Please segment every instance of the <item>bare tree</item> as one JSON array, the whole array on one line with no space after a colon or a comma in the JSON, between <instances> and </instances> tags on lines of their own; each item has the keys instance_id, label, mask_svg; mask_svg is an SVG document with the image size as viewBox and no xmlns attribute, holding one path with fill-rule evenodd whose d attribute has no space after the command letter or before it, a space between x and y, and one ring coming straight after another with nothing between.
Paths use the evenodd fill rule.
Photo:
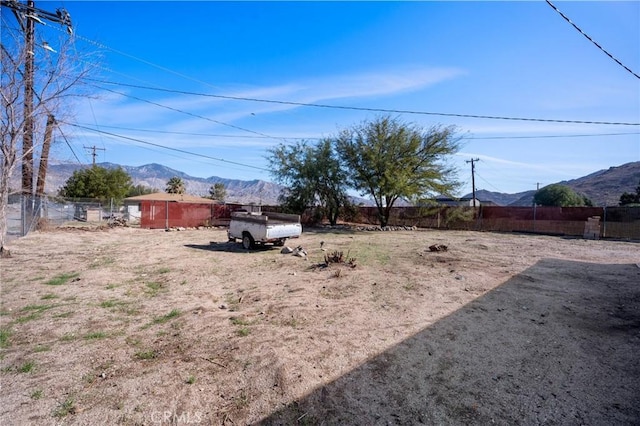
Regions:
<instances>
[{"instance_id":1,"label":"bare tree","mask_svg":"<svg viewBox=\"0 0 640 426\"><path fill-rule=\"evenodd\" d=\"M83 96L81 80L91 71L90 61L80 59L73 46L73 39L69 37L62 38L57 52L45 42L37 42L33 51L28 49L19 31L13 31L3 28L1 48L1 106L0 110L1 130L0 152L2 168L0 172L0 250L4 250L7 232L7 209L10 192L10 180L17 166L27 160L23 167L31 176L32 189L35 175L32 159L41 149L45 136L45 124L49 118L64 119L69 115L71 101L74 97ZM25 89L26 63L33 65L31 79L33 83L31 93L32 105L25 109L25 99L30 96ZM25 131L29 131L29 121L33 122L33 137L29 145L23 147ZM33 195L33 190L25 196ZM46 158L49 152L44 152Z\"/></svg>"}]
</instances>

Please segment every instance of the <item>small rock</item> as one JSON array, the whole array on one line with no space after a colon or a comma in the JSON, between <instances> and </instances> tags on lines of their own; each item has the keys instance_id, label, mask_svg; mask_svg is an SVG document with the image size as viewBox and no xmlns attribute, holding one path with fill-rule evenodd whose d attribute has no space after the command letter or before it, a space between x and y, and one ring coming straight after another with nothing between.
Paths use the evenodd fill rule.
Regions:
<instances>
[{"instance_id":1,"label":"small rock","mask_svg":"<svg viewBox=\"0 0 640 426\"><path fill-rule=\"evenodd\" d=\"M289 254L293 252L294 250L287 246L286 246L282 248L281 251L282 254Z\"/></svg>"}]
</instances>

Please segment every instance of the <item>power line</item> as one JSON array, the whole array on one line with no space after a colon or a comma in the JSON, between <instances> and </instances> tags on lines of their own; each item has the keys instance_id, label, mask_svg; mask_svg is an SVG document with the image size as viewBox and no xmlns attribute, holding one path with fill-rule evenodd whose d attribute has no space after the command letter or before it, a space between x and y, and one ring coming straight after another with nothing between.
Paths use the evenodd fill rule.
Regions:
<instances>
[{"instance_id":1,"label":"power line","mask_svg":"<svg viewBox=\"0 0 640 426\"><path fill-rule=\"evenodd\" d=\"M231 135L208 133L185 132L135 128L109 125L103 125L80 123L76 124L88 126L91 125L98 127L131 131L164 134L171 134L189 136L197 136L223 138L240 138L245 139L249 138L262 139L275 139L298 140L321 140L325 137L297 137L246 135ZM513 139L535 139L558 138L598 137L607 136L617 136L640 135L640 132L624 132L620 133L605 133L583 134L555 135L521 136L489 136L485 137L465 136L461 136L461 139L474 140L490 140Z\"/></svg>"},{"instance_id":2,"label":"power line","mask_svg":"<svg viewBox=\"0 0 640 426\"><path fill-rule=\"evenodd\" d=\"M640 80L640 76L625 65L619 60L606 50L599 44L588 35L580 28L575 24L554 5L548 0L545 2L558 13L570 24L579 32L603 52L613 60L627 71L633 75Z\"/></svg>"},{"instance_id":3,"label":"power line","mask_svg":"<svg viewBox=\"0 0 640 426\"><path fill-rule=\"evenodd\" d=\"M125 136L88 127L68 122L63 122L66 124L75 127L123 139L129 140L148 145L154 146L173 151L213 160L245 167L269 172L270 170L265 168L259 167L223 159L188 151L159 144Z\"/></svg>"},{"instance_id":4,"label":"power line","mask_svg":"<svg viewBox=\"0 0 640 426\"><path fill-rule=\"evenodd\" d=\"M148 100L113 90L98 86L92 85L94 87L113 93L126 97L167 109L187 115L197 118L202 119L233 128L239 130L251 133L262 136L267 138L276 139L281 139L286 142L286 140L281 138L277 138L266 134L254 131L238 126L223 122L207 117L185 111Z\"/></svg>"},{"instance_id":5,"label":"power line","mask_svg":"<svg viewBox=\"0 0 640 426\"><path fill-rule=\"evenodd\" d=\"M503 136L481 137L476 137L472 136L468 137L462 136L462 139L479 140L488 140L511 139L534 139L557 138L563 138L586 137L616 136L631 135L639 135L640 132L626 132L624 133L609 133L587 134L554 135L527 136Z\"/></svg>"},{"instance_id":6,"label":"power line","mask_svg":"<svg viewBox=\"0 0 640 426\"><path fill-rule=\"evenodd\" d=\"M110 84L119 86L158 91L188 95L224 99L276 104L309 107L333 109L378 112L402 114L422 115L467 118L535 122L547 122L558 123L581 124L616 125L633 126L640 126L640 123L576 120L553 119L518 117L471 114L433 112L408 110L347 106L323 104L276 100L223 95L209 94L145 86L85 78L85 79L99 82L105 84Z\"/></svg>"}]
</instances>

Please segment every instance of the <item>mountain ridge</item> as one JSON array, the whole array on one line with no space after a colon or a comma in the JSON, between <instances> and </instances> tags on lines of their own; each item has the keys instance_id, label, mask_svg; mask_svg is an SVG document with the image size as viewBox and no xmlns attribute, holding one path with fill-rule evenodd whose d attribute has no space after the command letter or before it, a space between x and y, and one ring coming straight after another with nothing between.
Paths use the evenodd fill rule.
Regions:
<instances>
[{"instance_id":1,"label":"mountain ridge","mask_svg":"<svg viewBox=\"0 0 640 426\"><path fill-rule=\"evenodd\" d=\"M227 197L225 201L244 204L253 203L267 205L278 204L278 197L284 186L271 182L257 179L251 180L232 179L215 176L204 178L194 177L185 173L157 163L152 163L140 166L128 166L105 162L96 165L107 168L122 167L132 178L134 185L142 185L164 191L167 181L174 175L184 180L188 194L200 196L208 196L210 187L217 183L223 183L227 191ZM596 205L618 205L620 196L625 192L633 193L640 182L640 160L597 171L582 177L557 183L569 186L577 192L587 197ZM490 201L498 205L511 206L531 206L536 190L531 190L512 194L488 191L482 189L476 191L476 196L480 202ZM46 193L57 193L74 172L89 165L63 164L50 164L46 181ZM467 194L462 198L471 198L473 194ZM366 199L356 199L369 204ZM18 180L13 185L19 185Z\"/></svg>"},{"instance_id":2,"label":"mountain ridge","mask_svg":"<svg viewBox=\"0 0 640 426\"><path fill-rule=\"evenodd\" d=\"M634 193L636 188L640 183L640 160L600 170L579 178L563 181L556 183L568 186L581 195L585 196L591 200L595 206L617 206L621 195L625 192ZM478 190L475 195L479 201L491 201L499 205L518 206L531 206L536 190L532 190L513 194L507 194L482 190ZM472 198L472 194L468 194L464 197Z\"/></svg>"}]
</instances>

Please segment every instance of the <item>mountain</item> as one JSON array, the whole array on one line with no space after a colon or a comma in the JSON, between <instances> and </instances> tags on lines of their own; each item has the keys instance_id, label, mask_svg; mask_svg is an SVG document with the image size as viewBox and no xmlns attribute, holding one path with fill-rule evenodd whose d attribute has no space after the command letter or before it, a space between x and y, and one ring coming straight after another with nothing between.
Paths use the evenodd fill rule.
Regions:
<instances>
[{"instance_id":1,"label":"mountain","mask_svg":"<svg viewBox=\"0 0 640 426\"><path fill-rule=\"evenodd\" d=\"M557 183L568 186L578 193L584 195L592 201L595 206L617 206L621 195L625 192L634 193L636 188L640 183L640 161L637 161L595 172L583 177ZM480 190L476 192L476 197L481 201L492 201L499 205L522 206L531 206L536 191L532 190L515 194L506 194ZM463 196L471 198L473 194Z\"/></svg>"},{"instance_id":2,"label":"mountain","mask_svg":"<svg viewBox=\"0 0 640 426\"><path fill-rule=\"evenodd\" d=\"M189 194L199 196L208 196L210 187L217 183L223 183L227 191L227 197L225 201L234 203L247 204L251 203L269 205L277 204L277 200L283 186L260 180L247 181L235 179L229 179L213 176L206 178L195 177L159 164L149 164L141 166L129 166L110 163L99 163L98 166L110 169L120 167L126 171L132 178L134 185L143 185L161 191L165 190L167 181L171 178L176 176L182 179ZM46 193L56 193L62 187L73 172L87 166L66 164L49 165L46 183Z\"/></svg>"},{"instance_id":3,"label":"mountain","mask_svg":"<svg viewBox=\"0 0 640 426\"><path fill-rule=\"evenodd\" d=\"M132 178L134 185L142 185L164 191L167 181L174 176L180 177L185 183L188 194L203 196L208 195L210 187L217 183L223 183L227 190L227 202L235 202L243 204L253 203L268 205L278 204L278 196L283 186L261 180L248 181L218 177L198 178L159 164L149 164L141 166L122 166L111 163L101 163L97 165L107 168L122 167ZM598 171L583 177L557 183L569 186L577 192L588 197L597 206L616 206L623 192L635 193L635 189L640 183L640 160ZM480 201L491 201L498 205L523 206L531 206L535 190L511 194L480 190L475 193ZM57 193L74 171L86 166L67 164L55 164L49 166L46 183L46 192L50 194ZM19 186L19 168L11 182L13 187ZM369 206L370 200L354 199L357 205L360 201ZM471 198L473 194L467 194L463 198Z\"/></svg>"}]
</instances>

